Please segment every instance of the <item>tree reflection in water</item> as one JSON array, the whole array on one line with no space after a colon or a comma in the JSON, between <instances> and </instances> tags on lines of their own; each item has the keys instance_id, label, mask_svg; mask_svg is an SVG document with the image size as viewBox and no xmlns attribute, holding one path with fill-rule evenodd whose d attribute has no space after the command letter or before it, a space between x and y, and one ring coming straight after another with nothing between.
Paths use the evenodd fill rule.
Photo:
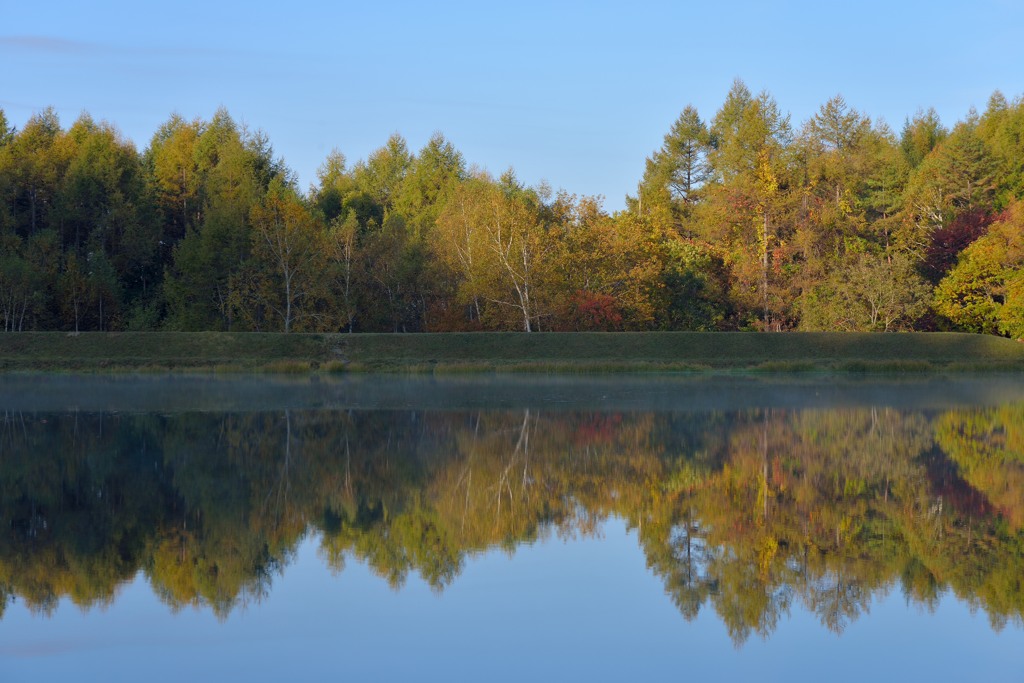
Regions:
<instances>
[{"instance_id":1,"label":"tree reflection in water","mask_svg":"<svg viewBox=\"0 0 1024 683\"><path fill-rule=\"evenodd\" d=\"M547 535L592 536L609 515L621 517L636 530L649 566L685 619L711 607L737 643L754 634L768 636L796 602L817 616L823 626L838 633L868 610L873 598L898 586L910 600L931 607L946 590L987 613L994 627L1023 620L1024 602L1024 403L1000 407L923 412L868 408L820 410L771 409L698 413L351 411L288 410L283 412L146 414L10 413L0 418L0 615L15 595L44 614L65 597L82 606L106 605L140 570L169 607L206 606L219 615L266 595L306 534L319 534L323 561L340 573L347 558L359 558L396 588L414 571L439 592L456 580L470 554L498 547L509 550Z\"/></svg>"}]
</instances>

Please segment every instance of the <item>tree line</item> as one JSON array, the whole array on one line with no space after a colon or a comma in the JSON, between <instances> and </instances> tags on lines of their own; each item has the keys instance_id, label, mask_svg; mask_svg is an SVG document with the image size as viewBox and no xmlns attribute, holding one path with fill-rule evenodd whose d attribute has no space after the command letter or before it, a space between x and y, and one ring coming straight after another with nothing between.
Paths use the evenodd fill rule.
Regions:
<instances>
[{"instance_id":1,"label":"tree line","mask_svg":"<svg viewBox=\"0 0 1024 683\"><path fill-rule=\"evenodd\" d=\"M710 120L686 106L651 157L624 211L608 213L599 198L523 185L511 169L496 177L471 165L439 132L417 153L397 133L366 159L351 163L337 150L326 158L313 185L303 191L264 133L238 125L224 109L207 121L171 116L141 153L112 126L84 114L65 130L51 108L14 130L0 109L0 325L6 330L458 331L769 330L961 330L1024 337L1024 101L993 93L983 114L973 111L948 129L932 109L908 117L899 133L833 97L799 127L767 91L755 95L738 79Z\"/></svg>"}]
</instances>

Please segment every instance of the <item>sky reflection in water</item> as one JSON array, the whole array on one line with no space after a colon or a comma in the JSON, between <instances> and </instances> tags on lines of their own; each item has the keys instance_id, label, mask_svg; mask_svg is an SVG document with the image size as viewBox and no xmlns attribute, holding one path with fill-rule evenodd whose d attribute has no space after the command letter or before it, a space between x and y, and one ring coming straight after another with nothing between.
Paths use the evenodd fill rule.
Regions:
<instances>
[{"instance_id":1,"label":"sky reflection in water","mask_svg":"<svg viewBox=\"0 0 1024 683\"><path fill-rule=\"evenodd\" d=\"M55 412L43 382L26 409L17 409L18 387L0 381L0 499L6 532L0 549L0 587L12 597L0 619L0 650L5 682L100 674L107 680L153 680L357 676L379 679L637 678L664 675L846 680L872 678L1019 680L1022 630L1024 382L987 378L950 383L940 395L929 382L848 383L816 380L774 386L766 380L734 380L732 410L719 384L625 380L551 384L523 382L389 380L373 385L267 382L263 403L217 413L191 385L100 381L78 400L103 400L116 412ZM203 384L221 403L253 401L253 384ZM560 409L503 405L515 393L564 398ZM132 393L156 401L165 387L163 412L131 412ZM628 404L658 396L669 411ZM57 381L51 401L68 400L67 387ZM174 405L176 393L192 398L190 411ZM430 404L430 394L443 396L448 410ZM451 398L468 386L466 406ZM396 409L368 411L374 402Z\"/></svg>"}]
</instances>

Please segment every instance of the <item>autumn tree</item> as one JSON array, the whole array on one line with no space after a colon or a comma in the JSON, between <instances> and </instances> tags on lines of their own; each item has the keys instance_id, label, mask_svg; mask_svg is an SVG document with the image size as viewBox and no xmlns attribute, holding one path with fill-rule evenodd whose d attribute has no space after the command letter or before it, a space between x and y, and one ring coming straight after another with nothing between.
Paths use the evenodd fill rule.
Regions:
<instances>
[{"instance_id":1,"label":"autumn tree","mask_svg":"<svg viewBox=\"0 0 1024 683\"><path fill-rule=\"evenodd\" d=\"M909 169L889 128L873 125L869 118L849 107L841 95L829 99L805 124L795 145L799 180L799 203L795 205L796 230L792 241L800 260L791 294L798 299L802 329L835 329L880 330L907 325L918 317L923 299L919 277L903 268L909 261L891 250L892 236L899 226L897 216L903 206L903 193ZM890 276L900 282L886 291L884 280Z\"/></svg>"},{"instance_id":2,"label":"autumn tree","mask_svg":"<svg viewBox=\"0 0 1024 683\"><path fill-rule=\"evenodd\" d=\"M1024 197L1024 98L1019 97L1009 102L1001 92L997 91L990 97L986 110L979 119L976 134L985 144L996 164L995 182L996 186L995 209L1003 209L1014 199Z\"/></svg>"},{"instance_id":3,"label":"autumn tree","mask_svg":"<svg viewBox=\"0 0 1024 683\"><path fill-rule=\"evenodd\" d=\"M465 179L467 171L463 155L440 133L434 133L428 142L411 161L396 193L395 210L405 217L413 239L417 240L429 236L439 214L453 194L459 183Z\"/></svg>"},{"instance_id":4,"label":"autumn tree","mask_svg":"<svg viewBox=\"0 0 1024 683\"><path fill-rule=\"evenodd\" d=\"M8 191L13 194L7 200L12 208L15 229L23 236L28 236L45 227L50 227L51 216L59 191L59 183L69 164L68 142L55 111L49 108L31 117L23 128L11 137L4 147L7 157Z\"/></svg>"},{"instance_id":5,"label":"autumn tree","mask_svg":"<svg viewBox=\"0 0 1024 683\"><path fill-rule=\"evenodd\" d=\"M900 147L907 162L911 168L916 168L928 155L948 134L948 130L943 126L937 113L933 108L926 110L920 110L911 118L906 119L900 135Z\"/></svg>"},{"instance_id":6,"label":"autumn tree","mask_svg":"<svg viewBox=\"0 0 1024 683\"><path fill-rule=\"evenodd\" d=\"M551 254L560 285L551 296L555 308L553 324L557 328L583 331L625 329L640 330L653 328L658 310L658 296L662 266L658 240L647 219L628 212L612 217L603 210L599 198L574 196L561 192L549 206L553 226L548 238L553 241Z\"/></svg>"},{"instance_id":7,"label":"autumn tree","mask_svg":"<svg viewBox=\"0 0 1024 683\"><path fill-rule=\"evenodd\" d=\"M14 235L0 235L0 319L3 331L7 332L24 330L27 316L34 299L40 277L22 253L22 240Z\"/></svg>"},{"instance_id":8,"label":"autumn tree","mask_svg":"<svg viewBox=\"0 0 1024 683\"><path fill-rule=\"evenodd\" d=\"M158 129L141 155L114 125L82 115L65 131L52 108L37 113L16 131L0 109L0 307L7 329L320 329L405 332L484 329L883 329L952 326L1011 335L1018 290L1011 237L1003 226L990 238L990 223L1014 220L1004 212L1024 195L1024 100L993 93L983 114L970 113L950 129L929 109L909 117L898 134L834 96L796 130L767 91L756 95L737 79L710 122L687 105L648 160L628 210L609 216L598 199L522 186L511 173L497 179L469 169L461 153L438 132L415 154L399 134L355 164L334 150L305 197L295 190L294 176L275 155L266 135L236 123L223 108L206 121L174 115ZM253 217L276 176L306 213L307 235L319 244L317 287L292 302L300 312L292 317L279 261L255 250ZM942 284L938 316L918 317L921 280ZM894 317L882 311L886 306L904 310Z\"/></svg>"},{"instance_id":9,"label":"autumn tree","mask_svg":"<svg viewBox=\"0 0 1024 683\"><path fill-rule=\"evenodd\" d=\"M644 175L639 185L637 198L626 199L632 210L641 215L651 215L682 233L690 231L687 224L691 218L694 205L700 200L700 191L710 176L709 155L713 148L713 141L706 124L692 105L688 105L673 124L665 137L661 148L646 160Z\"/></svg>"},{"instance_id":10,"label":"autumn tree","mask_svg":"<svg viewBox=\"0 0 1024 683\"><path fill-rule=\"evenodd\" d=\"M66 318L70 318L73 322L73 331L80 332L82 318L85 313L89 303L89 288L88 273L82 265L76 253L70 253L67 258L58 284L61 297L61 303Z\"/></svg>"},{"instance_id":11,"label":"autumn tree","mask_svg":"<svg viewBox=\"0 0 1024 683\"><path fill-rule=\"evenodd\" d=\"M182 128L176 135L188 141L195 134L188 147L192 182L190 195L180 200L189 208L185 237L173 243L165 242L165 247L174 259L167 269L164 283L168 326L179 329L230 329L233 324L233 308L229 304L232 276L241 269L250 253L252 209L265 193L274 171L279 165L262 135L240 129L223 109L210 122Z\"/></svg>"},{"instance_id":12,"label":"autumn tree","mask_svg":"<svg viewBox=\"0 0 1024 683\"><path fill-rule=\"evenodd\" d=\"M792 225L789 147L792 135L788 115L784 115L773 98L766 91L754 97L742 81L736 80L710 128L716 147L709 157L711 174L707 190L708 198L700 219L703 240L721 245L734 274L734 299L744 310L749 322L763 329L780 329L789 325L788 302L782 288L786 286L787 263L790 259Z\"/></svg>"},{"instance_id":13,"label":"autumn tree","mask_svg":"<svg viewBox=\"0 0 1024 683\"><path fill-rule=\"evenodd\" d=\"M958 326L969 331L1002 334L1017 338L1024 338L1024 237L1024 203L1017 201L1012 204L1001 218L989 226L987 233L972 243L962 252L956 265L939 284L935 292L935 309Z\"/></svg>"},{"instance_id":14,"label":"autumn tree","mask_svg":"<svg viewBox=\"0 0 1024 683\"><path fill-rule=\"evenodd\" d=\"M97 266L96 278L102 270L104 313L95 315L96 324L108 330L107 313L122 312L132 316L156 299L162 274L159 244L161 231L153 200L138 153L111 125L82 115L67 132L70 162L61 182L54 210L59 216L59 231L64 251L75 251ZM114 317L113 322L119 325L123 322Z\"/></svg>"},{"instance_id":15,"label":"autumn tree","mask_svg":"<svg viewBox=\"0 0 1024 683\"><path fill-rule=\"evenodd\" d=\"M353 333L355 320L359 312L357 305L358 297L355 290L359 276L357 270L360 265L357 252L358 223L354 212L343 216L336 216L327 228L325 239L326 274L329 280L329 291L334 300L331 308L336 311L336 316L339 327Z\"/></svg>"},{"instance_id":16,"label":"autumn tree","mask_svg":"<svg viewBox=\"0 0 1024 683\"><path fill-rule=\"evenodd\" d=\"M0 108L0 149L10 143L14 136L16 129L9 124L6 114L2 108Z\"/></svg>"},{"instance_id":17,"label":"autumn tree","mask_svg":"<svg viewBox=\"0 0 1024 683\"><path fill-rule=\"evenodd\" d=\"M842 259L846 241L862 236L867 219L862 199L865 195L865 185L871 173L875 151L870 120L848 106L841 95L827 101L805 125L798 142L804 176L800 212L801 219L797 237L805 262L805 267L815 271L812 276L820 277L837 260Z\"/></svg>"},{"instance_id":18,"label":"autumn tree","mask_svg":"<svg viewBox=\"0 0 1024 683\"><path fill-rule=\"evenodd\" d=\"M163 240L172 245L184 237L188 229L197 225L201 216L198 198L200 181L195 149L203 125L198 119L190 122L175 114L156 131L145 153L145 161L156 192L157 200L163 215Z\"/></svg>"},{"instance_id":19,"label":"autumn tree","mask_svg":"<svg viewBox=\"0 0 1024 683\"><path fill-rule=\"evenodd\" d=\"M485 281L488 276L489 253L483 238L482 222L486 220L485 207L493 188L487 177L472 177L459 185L451 200L437 220L438 244L435 250L439 258L446 266L456 285L456 294L459 304L466 307L468 321L481 324L486 303L484 295Z\"/></svg>"},{"instance_id":20,"label":"autumn tree","mask_svg":"<svg viewBox=\"0 0 1024 683\"><path fill-rule=\"evenodd\" d=\"M926 312L930 297L929 288L917 272L915 259L904 253L861 252L850 255L822 282L809 290L802 299L801 329L816 331L873 331L882 332L910 330L918 318Z\"/></svg>"},{"instance_id":21,"label":"autumn tree","mask_svg":"<svg viewBox=\"0 0 1024 683\"><path fill-rule=\"evenodd\" d=\"M976 121L963 122L919 164L910 178L906 191L903 226L897 238L903 246L921 256L929 249L935 231L947 226L957 214L991 206L995 193L995 162L990 153L976 133Z\"/></svg>"},{"instance_id":22,"label":"autumn tree","mask_svg":"<svg viewBox=\"0 0 1024 683\"><path fill-rule=\"evenodd\" d=\"M965 248L987 232L989 225L996 219L987 207L975 207L956 214L949 223L934 230L931 235L920 270L927 280L935 285L954 267L959 256Z\"/></svg>"},{"instance_id":23,"label":"autumn tree","mask_svg":"<svg viewBox=\"0 0 1024 683\"><path fill-rule=\"evenodd\" d=\"M259 328L261 319L268 326L287 333L293 331L296 325L314 327L318 314L313 304L321 286L320 276L324 263L323 229L291 186L279 178L272 181L264 198L251 210L250 219L252 226L251 259L247 268L232 280L232 304Z\"/></svg>"},{"instance_id":24,"label":"autumn tree","mask_svg":"<svg viewBox=\"0 0 1024 683\"><path fill-rule=\"evenodd\" d=\"M441 133L435 133L426 144L414 157L399 187L393 210L389 218L400 216L402 223L393 223L392 228L401 226L403 230L403 248L399 255L404 291L402 330L414 331L436 329L440 318L445 316L454 288L447 280L434 251L436 220L467 174L465 161L461 153Z\"/></svg>"},{"instance_id":25,"label":"autumn tree","mask_svg":"<svg viewBox=\"0 0 1024 683\"><path fill-rule=\"evenodd\" d=\"M367 194L387 212L392 208L398 199L401 186L413 162L413 155L409 152L407 143L402 136L395 134L390 137L385 145L371 153L365 162L361 161L355 164L352 171L352 176L358 190Z\"/></svg>"},{"instance_id":26,"label":"autumn tree","mask_svg":"<svg viewBox=\"0 0 1024 683\"><path fill-rule=\"evenodd\" d=\"M471 305L483 324L498 329L511 327L527 332L539 329L548 313L545 298L551 291L544 287L551 273L552 242L542 216L537 196L519 184L511 174L507 174L497 183L485 176L470 179L462 185L437 220L442 252L460 279L460 298L464 305Z\"/></svg>"},{"instance_id":27,"label":"autumn tree","mask_svg":"<svg viewBox=\"0 0 1024 683\"><path fill-rule=\"evenodd\" d=\"M736 329L735 307L731 297L732 275L721 254L714 246L694 239L669 238L662 243L662 269L655 312L658 330L709 331Z\"/></svg>"},{"instance_id":28,"label":"autumn tree","mask_svg":"<svg viewBox=\"0 0 1024 683\"><path fill-rule=\"evenodd\" d=\"M896 136L885 124L875 126L867 142L868 147L866 151L870 158L870 166L864 181L863 194L860 199L866 222L866 239L886 251L892 246L894 237L900 226L905 190L911 169L899 146Z\"/></svg>"}]
</instances>

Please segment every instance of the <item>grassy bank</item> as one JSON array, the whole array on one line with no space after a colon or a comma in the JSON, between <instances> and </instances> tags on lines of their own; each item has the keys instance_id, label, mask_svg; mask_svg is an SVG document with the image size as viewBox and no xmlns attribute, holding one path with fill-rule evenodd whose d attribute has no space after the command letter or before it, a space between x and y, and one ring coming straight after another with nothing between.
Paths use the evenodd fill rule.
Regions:
<instances>
[{"instance_id":1,"label":"grassy bank","mask_svg":"<svg viewBox=\"0 0 1024 683\"><path fill-rule=\"evenodd\" d=\"M328 334L190 333L158 332L150 333L0 333L0 371L181 371L198 370L220 372L486 372L490 371L553 372L598 372L663 370L843 371L1024 370L1024 344L997 337L951 333L865 334L842 333L572 333L373 334Z\"/></svg>"}]
</instances>

